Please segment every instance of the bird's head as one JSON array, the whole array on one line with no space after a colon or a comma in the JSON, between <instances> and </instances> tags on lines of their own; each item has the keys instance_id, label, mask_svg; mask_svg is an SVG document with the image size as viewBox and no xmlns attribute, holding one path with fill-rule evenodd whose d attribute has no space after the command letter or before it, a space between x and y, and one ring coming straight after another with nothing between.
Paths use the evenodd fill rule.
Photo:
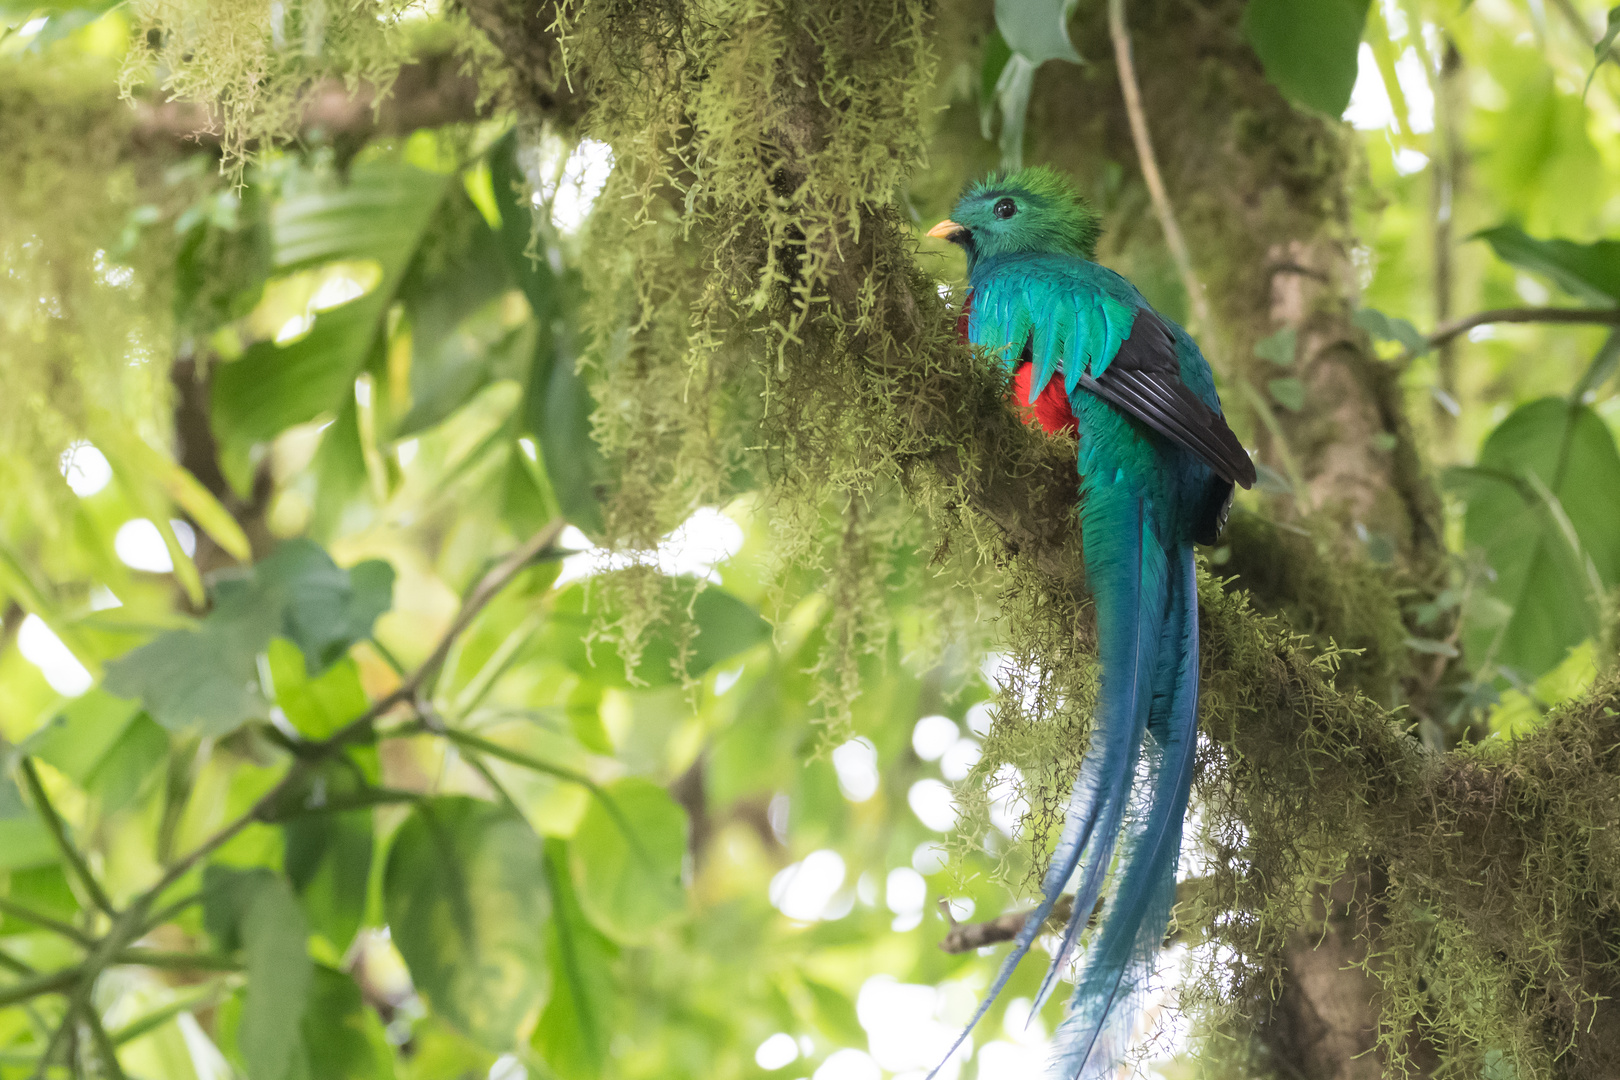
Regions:
<instances>
[{"instance_id":1,"label":"bird's head","mask_svg":"<svg viewBox=\"0 0 1620 1080\"><path fill-rule=\"evenodd\" d=\"M962 245L971 265L980 259L1015 253L1060 253L1092 259L1100 229L1098 216L1081 197L1070 179L1050 167L1036 166L1002 174L994 173L967 188L949 218L937 225L927 234Z\"/></svg>"}]
</instances>

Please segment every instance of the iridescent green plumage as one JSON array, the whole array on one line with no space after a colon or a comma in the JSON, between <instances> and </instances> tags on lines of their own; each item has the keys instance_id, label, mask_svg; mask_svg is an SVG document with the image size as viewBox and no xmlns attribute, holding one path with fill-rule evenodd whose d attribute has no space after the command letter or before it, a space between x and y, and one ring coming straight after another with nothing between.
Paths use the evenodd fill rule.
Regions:
<instances>
[{"instance_id":1,"label":"iridescent green plumage","mask_svg":"<svg viewBox=\"0 0 1620 1080\"><path fill-rule=\"evenodd\" d=\"M1117 1064L1129 1040L1139 998L1154 967L1175 892L1175 874L1196 746L1198 653L1194 540L1214 541L1235 483L1252 484L1254 467L1223 420L1210 368L1183 329L1155 313L1129 282L1091 260L1098 232L1096 217L1062 174L1038 167L989 178L968 188L949 221L934 230L965 247L970 271L968 338L1029 369L1028 400L1033 403L1057 374L1078 426L1082 524L1088 581L1096 604L1102 680L1092 736L1037 905L980 1010L988 1007L1078 871L1074 912L1036 1003L1047 997L1105 887L1121 832L1125 843L1102 920L1087 945L1071 1008L1054 1041L1053 1077L1102 1076ZM1139 769L1145 774L1146 799L1134 794Z\"/></svg>"}]
</instances>

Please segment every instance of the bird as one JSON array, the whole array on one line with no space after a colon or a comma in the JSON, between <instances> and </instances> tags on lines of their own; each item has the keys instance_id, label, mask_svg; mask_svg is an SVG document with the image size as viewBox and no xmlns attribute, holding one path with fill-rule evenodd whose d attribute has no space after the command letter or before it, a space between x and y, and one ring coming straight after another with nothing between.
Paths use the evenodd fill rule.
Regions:
<instances>
[{"instance_id":1,"label":"bird","mask_svg":"<svg viewBox=\"0 0 1620 1080\"><path fill-rule=\"evenodd\" d=\"M1083 954L1068 1012L1055 1033L1048 1077L1063 1080L1104 1076L1123 1060L1169 922L1197 744L1199 653L1194 543L1215 543L1228 515L1235 485L1253 486L1256 467L1225 419L1209 365L1189 333L1151 306L1127 279L1094 261L1101 220L1068 177L1050 167L1035 166L987 177L967 187L950 216L927 232L966 251L969 285L957 329L1012 370L1012 391L1027 423L1077 436L1083 562L1095 608L1100 680L1091 733L1036 905L957 1046L984 1015L1074 879L1074 906L1031 1013L1048 999L1107 885L1109 896Z\"/></svg>"}]
</instances>

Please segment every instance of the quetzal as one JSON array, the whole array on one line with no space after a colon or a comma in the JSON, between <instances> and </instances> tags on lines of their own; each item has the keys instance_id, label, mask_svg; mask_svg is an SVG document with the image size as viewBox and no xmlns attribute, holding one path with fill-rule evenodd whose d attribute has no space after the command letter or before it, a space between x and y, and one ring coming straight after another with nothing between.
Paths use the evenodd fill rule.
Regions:
<instances>
[{"instance_id":1,"label":"quetzal","mask_svg":"<svg viewBox=\"0 0 1620 1080\"><path fill-rule=\"evenodd\" d=\"M1213 543L1224 524L1234 484L1253 485L1255 466L1225 421L1208 363L1185 330L1153 310L1128 280L1093 261L1099 220L1064 176L1047 168L1028 168L975 183L930 235L959 244L967 254L970 288L959 325L972 343L997 351L1014 369L1014 394L1045 430L1077 433L1084 563L1096 609L1101 680L1092 734L1036 906L973 1021L982 1016L1045 923L1065 886L1079 869L1073 912L1036 1000L1037 1010L1051 992L1095 906L1124 833L1109 900L1084 953L1070 1010L1055 1036L1051 1076L1063 1079L1104 1074L1121 1060L1169 920L1196 747L1199 662L1194 542Z\"/></svg>"}]
</instances>

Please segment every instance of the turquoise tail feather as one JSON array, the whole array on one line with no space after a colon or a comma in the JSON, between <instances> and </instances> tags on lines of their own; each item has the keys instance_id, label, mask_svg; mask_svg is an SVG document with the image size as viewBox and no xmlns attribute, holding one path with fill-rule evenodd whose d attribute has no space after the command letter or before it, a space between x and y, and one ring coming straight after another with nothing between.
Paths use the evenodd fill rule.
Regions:
<instances>
[{"instance_id":1,"label":"turquoise tail feather","mask_svg":"<svg viewBox=\"0 0 1620 1080\"><path fill-rule=\"evenodd\" d=\"M1071 916L1035 1001L1032 1015L1050 995L1097 903L1126 813L1153 698L1153 678L1161 648L1167 586L1165 552L1157 540L1142 498L1122 481L1107 487L1089 484L1082 511L1088 576L1096 603L1102 677L1093 730L1093 749L1086 755L1068 814L1094 807L1100 818L1086 860ZM1100 740L1106 745L1121 744L1122 752L1100 760L1094 750ZM1046 888L1061 890L1063 884L1048 877Z\"/></svg>"},{"instance_id":2,"label":"turquoise tail feather","mask_svg":"<svg viewBox=\"0 0 1620 1080\"><path fill-rule=\"evenodd\" d=\"M1163 552L1151 538L1143 499L1121 482L1086 495L1081 507L1085 536L1098 538L1086 547L1086 561L1100 628L1099 654L1103 667L1102 687L1090 744L1069 800L1064 826L1043 881L1041 901L1029 915L979 1007L945 1057L947 1061L989 1009L1040 932L1080 861L1090 851L1081 891L1088 893L1087 911L1095 903L1121 827L1152 698L1151 678L1159 643L1165 572ZM1072 917L1065 947L1050 969L1043 994L1047 994L1078 929L1085 923Z\"/></svg>"},{"instance_id":3,"label":"turquoise tail feather","mask_svg":"<svg viewBox=\"0 0 1620 1080\"><path fill-rule=\"evenodd\" d=\"M1131 823L1115 889L1095 939L1089 944L1069 1013L1057 1031L1048 1075L1053 1080L1091 1080L1113 1071L1125 1055L1147 985L1155 970L1175 897L1176 874L1197 746L1198 644L1195 562L1190 544L1182 544L1170 557L1174 564L1163 631L1162 658L1155 680L1147 799Z\"/></svg>"}]
</instances>

